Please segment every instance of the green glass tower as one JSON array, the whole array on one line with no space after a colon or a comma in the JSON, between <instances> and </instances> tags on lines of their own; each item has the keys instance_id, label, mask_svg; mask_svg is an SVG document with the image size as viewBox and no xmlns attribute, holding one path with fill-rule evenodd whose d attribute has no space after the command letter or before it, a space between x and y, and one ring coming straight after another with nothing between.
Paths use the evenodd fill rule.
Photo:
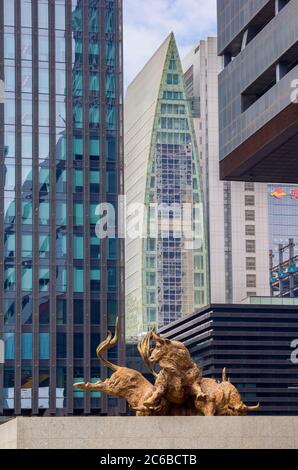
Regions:
<instances>
[{"instance_id":1,"label":"green glass tower","mask_svg":"<svg viewBox=\"0 0 298 470\"><path fill-rule=\"evenodd\" d=\"M128 207L137 202L144 205L143 232L142 237L130 237L129 232L126 241L126 331L127 339L133 341L144 332L153 327L162 326L193 312L193 310L208 303L208 273L207 250L201 174L190 104L186 96L182 68L174 36L172 33L128 88L125 104L125 183ZM154 229L152 234L152 215L154 211Z\"/></svg>"}]
</instances>

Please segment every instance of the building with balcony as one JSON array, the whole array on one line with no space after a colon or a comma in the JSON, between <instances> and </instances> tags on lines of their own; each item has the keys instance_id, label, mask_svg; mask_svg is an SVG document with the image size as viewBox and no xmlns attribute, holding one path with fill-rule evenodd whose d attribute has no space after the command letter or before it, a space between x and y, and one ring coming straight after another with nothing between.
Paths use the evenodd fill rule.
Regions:
<instances>
[{"instance_id":1,"label":"building with balcony","mask_svg":"<svg viewBox=\"0 0 298 470\"><path fill-rule=\"evenodd\" d=\"M218 54L224 57L224 67L219 76L219 119L220 173L222 179L258 182L298 183L297 151L298 139L298 0L218 0Z\"/></svg>"}]
</instances>

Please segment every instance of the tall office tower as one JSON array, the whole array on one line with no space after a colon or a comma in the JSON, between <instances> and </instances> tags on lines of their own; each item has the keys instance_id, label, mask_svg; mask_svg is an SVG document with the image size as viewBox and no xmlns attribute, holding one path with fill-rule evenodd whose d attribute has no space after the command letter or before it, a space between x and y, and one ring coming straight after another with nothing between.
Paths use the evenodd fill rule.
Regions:
<instances>
[{"instance_id":1,"label":"tall office tower","mask_svg":"<svg viewBox=\"0 0 298 470\"><path fill-rule=\"evenodd\" d=\"M182 67L174 37L172 33L165 41L128 88L125 103L125 182L128 216L126 246L126 334L128 340L132 340L154 326L161 326L191 313L195 308L208 302L207 249L205 235L201 179L201 171L198 160L197 149L191 114L184 87ZM138 226L142 228L142 233L132 233L131 227L135 218L136 203L145 208ZM194 230L196 240L191 239Z\"/></svg>"},{"instance_id":2,"label":"tall office tower","mask_svg":"<svg viewBox=\"0 0 298 470\"><path fill-rule=\"evenodd\" d=\"M194 122L194 126L197 138L200 160L203 170L203 177L204 197L208 223L211 303L231 303L240 302L249 296L256 295L261 296L270 294L268 275L269 263L267 185L261 184L220 181L218 161L219 157L218 144L218 75L222 68L222 59L217 56L217 38L209 38L201 41L187 56L183 62L185 74L185 84L192 107Z\"/></svg>"},{"instance_id":3,"label":"tall office tower","mask_svg":"<svg viewBox=\"0 0 298 470\"><path fill-rule=\"evenodd\" d=\"M298 88L297 84L298 68L298 0L218 0L218 53L224 57L224 68L219 77L220 166L222 178L229 180L294 183L298 182L297 150L298 144Z\"/></svg>"},{"instance_id":4,"label":"tall office tower","mask_svg":"<svg viewBox=\"0 0 298 470\"><path fill-rule=\"evenodd\" d=\"M123 251L121 242L116 239L99 240L94 232L99 216L96 208L101 201L117 205L117 194L123 192L122 171L122 6L121 1L95 0L41 0L0 0L0 77L5 83L5 104L0 117L0 211L3 229L0 233L0 334L5 340L5 364L0 366L0 413L63 414L118 413L124 410L118 402L98 394L85 394L73 390L74 381L104 379L107 373L106 368L101 368L95 353L96 344L106 337L108 327L114 325L116 316L123 313ZM123 362L124 348L123 343L111 353L115 361Z\"/></svg>"}]
</instances>

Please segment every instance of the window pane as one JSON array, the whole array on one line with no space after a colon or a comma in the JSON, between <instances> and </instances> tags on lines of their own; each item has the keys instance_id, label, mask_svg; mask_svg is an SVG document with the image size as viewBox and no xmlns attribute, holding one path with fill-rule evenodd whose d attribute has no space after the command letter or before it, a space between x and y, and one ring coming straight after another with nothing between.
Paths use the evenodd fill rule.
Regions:
<instances>
[{"instance_id":1,"label":"window pane","mask_svg":"<svg viewBox=\"0 0 298 470\"><path fill-rule=\"evenodd\" d=\"M56 188L57 192L65 193L66 191L66 170L64 169L58 169L60 170L56 170Z\"/></svg>"},{"instance_id":2,"label":"window pane","mask_svg":"<svg viewBox=\"0 0 298 470\"><path fill-rule=\"evenodd\" d=\"M116 269L114 268L109 268L108 271L108 289L113 291L114 290L116 289L117 281L117 276Z\"/></svg>"},{"instance_id":3,"label":"window pane","mask_svg":"<svg viewBox=\"0 0 298 470\"><path fill-rule=\"evenodd\" d=\"M39 285L40 291L48 291L50 279L49 270L49 268L40 268L39 273L40 278L39 281Z\"/></svg>"},{"instance_id":4,"label":"window pane","mask_svg":"<svg viewBox=\"0 0 298 470\"><path fill-rule=\"evenodd\" d=\"M78 292L82 293L84 290L84 272L83 268L74 268L74 274L73 272L74 278L74 292Z\"/></svg>"},{"instance_id":5,"label":"window pane","mask_svg":"<svg viewBox=\"0 0 298 470\"><path fill-rule=\"evenodd\" d=\"M91 94L92 93L98 93L99 91L99 74L97 73L92 73L91 71L90 75L90 79L89 77L90 82L89 86Z\"/></svg>"},{"instance_id":6,"label":"window pane","mask_svg":"<svg viewBox=\"0 0 298 470\"><path fill-rule=\"evenodd\" d=\"M44 160L48 158L49 154L49 135L47 134L40 133L39 136L39 158Z\"/></svg>"},{"instance_id":7,"label":"window pane","mask_svg":"<svg viewBox=\"0 0 298 470\"><path fill-rule=\"evenodd\" d=\"M97 223L99 219L99 215L97 215L97 210L98 204L90 204L90 224L97 224Z\"/></svg>"},{"instance_id":8,"label":"window pane","mask_svg":"<svg viewBox=\"0 0 298 470\"><path fill-rule=\"evenodd\" d=\"M39 30L39 60L46 63L49 59L49 41L47 32L43 32L42 30Z\"/></svg>"},{"instance_id":9,"label":"window pane","mask_svg":"<svg viewBox=\"0 0 298 470\"><path fill-rule=\"evenodd\" d=\"M21 18L22 26L31 27L31 0L21 0Z\"/></svg>"},{"instance_id":10,"label":"window pane","mask_svg":"<svg viewBox=\"0 0 298 470\"><path fill-rule=\"evenodd\" d=\"M100 142L98 139L92 138L91 137L89 144L90 159L94 161L98 161L99 160L100 152Z\"/></svg>"},{"instance_id":11,"label":"window pane","mask_svg":"<svg viewBox=\"0 0 298 470\"><path fill-rule=\"evenodd\" d=\"M22 339L21 337L22 345L22 359L26 359L28 360L32 359L32 333L22 333Z\"/></svg>"},{"instance_id":12,"label":"window pane","mask_svg":"<svg viewBox=\"0 0 298 470\"><path fill-rule=\"evenodd\" d=\"M57 299L56 307L57 323L57 324L62 325L66 324L67 314L67 303L66 299Z\"/></svg>"},{"instance_id":13,"label":"window pane","mask_svg":"<svg viewBox=\"0 0 298 470\"><path fill-rule=\"evenodd\" d=\"M98 237L94 236L93 235L90 239L90 255L91 259L100 259L100 240Z\"/></svg>"},{"instance_id":14,"label":"window pane","mask_svg":"<svg viewBox=\"0 0 298 470\"><path fill-rule=\"evenodd\" d=\"M66 203L64 202L58 201L56 208L56 221L57 225L66 225L67 219L66 207Z\"/></svg>"},{"instance_id":15,"label":"window pane","mask_svg":"<svg viewBox=\"0 0 298 470\"><path fill-rule=\"evenodd\" d=\"M44 297L39 300L39 314L40 324L43 325L48 325L49 323L49 301L48 297Z\"/></svg>"},{"instance_id":16,"label":"window pane","mask_svg":"<svg viewBox=\"0 0 298 470\"><path fill-rule=\"evenodd\" d=\"M47 0L43 2L38 1L38 17L39 27L42 28L48 28L48 2Z\"/></svg>"},{"instance_id":17,"label":"window pane","mask_svg":"<svg viewBox=\"0 0 298 470\"><path fill-rule=\"evenodd\" d=\"M82 235L74 235L74 258L77 259L83 259L84 257L84 239Z\"/></svg>"},{"instance_id":18,"label":"window pane","mask_svg":"<svg viewBox=\"0 0 298 470\"><path fill-rule=\"evenodd\" d=\"M56 285L56 291L59 292L66 292L67 286L67 272L66 268L60 266L57 268Z\"/></svg>"},{"instance_id":19,"label":"window pane","mask_svg":"<svg viewBox=\"0 0 298 470\"><path fill-rule=\"evenodd\" d=\"M25 291L32 291L32 269L31 267L29 268L23 268L22 271L22 289Z\"/></svg>"},{"instance_id":20,"label":"window pane","mask_svg":"<svg viewBox=\"0 0 298 470\"><path fill-rule=\"evenodd\" d=\"M49 236L47 235L40 235L39 238L39 256L42 258L47 258L49 255L50 248L49 241Z\"/></svg>"},{"instance_id":21,"label":"window pane","mask_svg":"<svg viewBox=\"0 0 298 470\"><path fill-rule=\"evenodd\" d=\"M83 170L74 169L74 192L82 192L83 190Z\"/></svg>"},{"instance_id":22,"label":"window pane","mask_svg":"<svg viewBox=\"0 0 298 470\"><path fill-rule=\"evenodd\" d=\"M96 350L98 346L100 343L100 334L98 333L92 333L91 335L90 352L92 358L96 358L97 357L96 352ZM110 353L111 349L109 352Z\"/></svg>"},{"instance_id":23,"label":"window pane","mask_svg":"<svg viewBox=\"0 0 298 470\"><path fill-rule=\"evenodd\" d=\"M117 257L117 240L115 239L110 238L109 240L108 238L108 259L116 259Z\"/></svg>"},{"instance_id":24,"label":"window pane","mask_svg":"<svg viewBox=\"0 0 298 470\"><path fill-rule=\"evenodd\" d=\"M67 254L67 237L65 232L60 230L59 230L56 235L56 250L57 258L65 258Z\"/></svg>"},{"instance_id":25,"label":"window pane","mask_svg":"<svg viewBox=\"0 0 298 470\"><path fill-rule=\"evenodd\" d=\"M49 359L50 355L50 341L49 334L47 333L40 333L40 337L39 356L41 360L44 360Z\"/></svg>"},{"instance_id":26,"label":"window pane","mask_svg":"<svg viewBox=\"0 0 298 470\"><path fill-rule=\"evenodd\" d=\"M5 33L4 38L4 57L7 59L14 59L15 55L15 42L14 35L9 33ZM11 2L12 4L11 0L9 0Z\"/></svg>"},{"instance_id":27,"label":"window pane","mask_svg":"<svg viewBox=\"0 0 298 470\"><path fill-rule=\"evenodd\" d=\"M25 257L32 257L32 235L24 234L22 236L22 256Z\"/></svg>"},{"instance_id":28,"label":"window pane","mask_svg":"<svg viewBox=\"0 0 298 470\"><path fill-rule=\"evenodd\" d=\"M100 291L100 270L98 269L91 269L90 272L90 287L92 291Z\"/></svg>"},{"instance_id":29,"label":"window pane","mask_svg":"<svg viewBox=\"0 0 298 470\"><path fill-rule=\"evenodd\" d=\"M39 189L41 192L45 192L48 193L50 189L50 172L49 168L45 167L41 167L39 171Z\"/></svg>"},{"instance_id":30,"label":"window pane","mask_svg":"<svg viewBox=\"0 0 298 470\"><path fill-rule=\"evenodd\" d=\"M14 24L14 2L11 0L4 0L4 24L7 25L13 26Z\"/></svg>"},{"instance_id":31,"label":"window pane","mask_svg":"<svg viewBox=\"0 0 298 470\"><path fill-rule=\"evenodd\" d=\"M30 161L32 158L32 136L31 132L26 132L23 126L22 131L22 158L30 158ZM28 127L25 128L28 129Z\"/></svg>"},{"instance_id":32,"label":"window pane","mask_svg":"<svg viewBox=\"0 0 298 470\"><path fill-rule=\"evenodd\" d=\"M74 316L74 324L79 324L77 325L83 324L83 300L79 299L75 299L74 304L73 302Z\"/></svg>"},{"instance_id":33,"label":"window pane","mask_svg":"<svg viewBox=\"0 0 298 470\"><path fill-rule=\"evenodd\" d=\"M74 336L74 357L77 358L83 358L84 356L84 349L83 334L81 333L75 333Z\"/></svg>"},{"instance_id":34,"label":"window pane","mask_svg":"<svg viewBox=\"0 0 298 470\"><path fill-rule=\"evenodd\" d=\"M60 67L56 69L56 94L59 95L65 95L66 93L66 75L64 66L61 64L57 64L57 67Z\"/></svg>"},{"instance_id":35,"label":"window pane","mask_svg":"<svg viewBox=\"0 0 298 470\"><path fill-rule=\"evenodd\" d=\"M40 224L45 225L49 225L49 203L47 202L41 202L40 205L39 212Z\"/></svg>"},{"instance_id":36,"label":"window pane","mask_svg":"<svg viewBox=\"0 0 298 470\"><path fill-rule=\"evenodd\" d=\"M25 60L32 60L32 38L31 34L26 34L26 29L23 29L22 32L22 39L21 37L22 45L21 49L22 59ZM27 15L29 16L31 20L31 14Z\"/></svg>"},{"instance_id":37,"label":"window pane","mask_svg":"<svg viewBox=\"0 0 298 470\"><path fill-rule=\"evenodd\" d=\"M66 159L66 147L67 149L66 142L65 131L63 130L58 130L56 137L56 159L65 161Z\"/></svg>"},{"instance_id":38,"label":"window pane","mask_svg":"<svg viewBox=\"0 0 298 470\"><path fill-rule=\"evenodd\" d=\"M64 333L57 333L56 337L57 343L57 357L60 358L66 358L66 334Z\"/></svg>"},{"instance_id":39,"label":"window pane","mask_svg":"<svg viewBox=\"0 0 298 470\"><path fill-rule=\"evenodd\" d=\"M61 36L57 36L56 39L56 62L65 62L65 38ZM58 33L56 34L60 34L62 33Z\"/></svg>"},{"instance_id":40,"label":"window pane","mask_svg":"<svg viewBox=\"0 0 298 470\"><path fill-rule=\"evenodd\" d=\"M83 204L81 203L75 203L74 206L74 225L78 226L78 225L82 226L84 222L83 213Z\"/></svg>"},{"instance_id":41,"label":"window pane","mask_svg":"<svg viewBox=\"0 0 298 470\"><path fill-rule=\"evenodd\" d=\"M114 171L107 171L107 193L114 194L117 192L117 187L116 172Z\"/></svg>"},{"instance_id":42,"label":"window pane","mask_svg":"<svg viewBox=\"0 0 298 470\"><path fill-rule=\"evenodd\" d=\"M93 193L99 193L100 189L100 172L96 170L90 170L90 192Z\"/></svg>"},{"instance_id":43,"label":"window pane","mask_svg":"<svg viewBox=\"0 0 298 470\"><path fill-rule=\"evenodd\" d=\"M12 257L12 259L15 255L15 234L13 233L7 233L6 231L5 236L5 257Z\"/></svg>"},{"instance_id":44,"label":"window pane","mask_svg":"<svg viewBox=\"0 0 298 470\"><path fill-rule=\"evenodd\" d=\"M23 325L27 325L32 324L33 304L32 299L32 295L24 295L22 298L22 308L21 321Z\"/></svg>"},{"instance_id":45,"label":"window pane","mask_svg":"<svg viewBox=\"0 0 298 470\"><path fill-rule=\"evenodd\" d=\"M108 325L115 325L117 314L117 301L112 299L107 301L107 309L108 321Z\"/></svg>"},{"instance_id":46,"label":"window pane","mask_svg":"<svg viewBox=\"0 0 298 470\"><path fill-rule=\"evenodd\" d=\"M116 159L116 139L113 137L109 137L106 143L106 155L107 161L115 161Z\"/></svg>"},{"instance_id":47,"label":"window pane","mask_svg":"<svg viewBox=\"0 0 298 470\"><path fill-rule=\"evenodd\" d=\"M93 325L98 324L100 324L100 301L98 300L91 300L90 303L91 318L91 322Z\"/></svg>"},{"instance_id":48,"label":"window pane","mask_svg":"<svg viewBox=\"0 0 298 470\"><path fill-rule=\"evenodd\" d=\"M15 334L13 333L6 333L4 334L5 350L5 359L8 360L13 360L15 357Z\"/></svg>"},{"instance_id":49,"label":"window pane","mask_svg":"<svg viewBox=\"0 0 298 470\"><path fill-rule=\"evenodd\" d=\"M15 87L15 70L13 67L5 66L5 91L14 91Z\"/></svg>"},{"instance_id":50,"label":"window pane","mask_svg":"<svg viewBox=\"0 0 298 470\"><path fill-rule=\"evenodd\" d=\"M60 0L57 2L56 0L55 5L55 20L56 24L55 27L56 29L65 30L65 2L64 0Z\"/></svg>"},{"instance_id":51,"label":"window pane","mask_svg":"<svg viewBox=\"0 0 298 470\"><path fill-rule=\"evenodd\" d=\"M15 323L15 300L13 299L8 299L4 300L4 324L7 325L14 325Z\"/></svg>"},{"instance_id":52,"label":"window pane","mask_svg":"<svg viewBox=\"0 0 298 470\"><path fill-rule=\"evenodd\" d=\"M24 202L23 200L22 205L22 220L23 224L32 224L32 202Z\"/></svg>"},{"instance_id":53,"label":"window pane","mask_svg":"<svg viewBox=\"0 0 298 470\"><path fill-rule=\"evenodd\" d=\"M5 291L15 291L16 276L14 267L7 267L5 268L4 283L4 287Z\"/></svg>"}]
</instances>

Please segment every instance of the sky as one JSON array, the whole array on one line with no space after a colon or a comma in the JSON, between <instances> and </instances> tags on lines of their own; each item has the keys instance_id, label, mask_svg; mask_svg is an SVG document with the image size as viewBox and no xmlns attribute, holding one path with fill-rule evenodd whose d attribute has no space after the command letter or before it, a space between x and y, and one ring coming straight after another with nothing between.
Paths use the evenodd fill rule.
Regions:
<instances>
[{"instance_id":1,"label":"sky","mask_svg":"<svg viewBox=\"0 0 298 470\"><path fill-rule=\"evenodd\" d=\"M125 89L158 48L171 31L174 31L182 59L201 39L216 35L216 0L123 0L124 10L124 71Z\"/></svg>"}]
</instances>

